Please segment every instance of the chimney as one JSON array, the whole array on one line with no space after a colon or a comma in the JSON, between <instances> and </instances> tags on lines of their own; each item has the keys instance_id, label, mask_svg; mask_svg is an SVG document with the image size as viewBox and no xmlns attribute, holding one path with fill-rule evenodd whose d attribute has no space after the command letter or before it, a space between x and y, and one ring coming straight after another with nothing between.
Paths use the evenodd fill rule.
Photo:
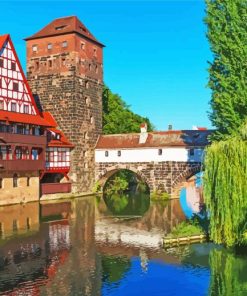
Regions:
<instances>
[{"instance_id":1,"label":"chimney","mask_svg":"<svg viewBox=\"0 0 247 296\"><path fill-rule=\"evenodd\" d=\"M140 126L140 131L139 144L143 144L146 143L147 137L148 139L147 127L147 123L142 123Z\"/></svg>"},{"instance_id":2,"label":"chimney","mask_svg":"<svg viewBox=\"0 0 247 296\"><path fill-rule=\"evenodd\" d=\"M173 128L172 124L169 124L168 126L168 130L171 131Z\"/></svg>"}]
</instances>

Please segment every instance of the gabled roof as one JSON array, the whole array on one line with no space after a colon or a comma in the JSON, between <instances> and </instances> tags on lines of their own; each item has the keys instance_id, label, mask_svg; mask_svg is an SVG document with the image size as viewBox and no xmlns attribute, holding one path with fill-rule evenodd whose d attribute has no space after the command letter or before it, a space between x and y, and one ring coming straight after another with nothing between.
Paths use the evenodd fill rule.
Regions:
<instances>
[{"instance_id":1,"label":"gabled roof","mask_svg":"<svg viewBox=\"0 0 247 296\"><path fill-rule=\"evenodd\" d=\"M72 33L76 33L96 43L101 46L105 46L99 42L93 35L85 26L76 16L68 16L70 17L65 17L56 19L54 20L42 29L33 35L29 37L25 38L25 40L30 40L35 39L60 35Z\"/></svg>"},{"instance_id":2,"label":"gabled roof","mask_svg":"<svg viewBox=\"0 0 247 296\"><path fill-rule=\"evenodd\" d=\"M96 147L96 149L113 149L136 148L169 147L203 147L209 144L208 136L213 132L209 130L180 130L178 131L170 131L150 132L145 143L139 143L140 134L127 134L103 135L99 137Z\"/></svg>"},{"instance_id":3,"label":"gabled roof","mask_svg":"<svg viewBox=\"0 0 247 296\"><path fill-rule=\"evenodd\" d=\"M53 139L48 142L48 147L56 147L73 148L74 146L74 145L70 143L63 133L63 132L55 128L49 128L50 131L60 135L60 139L59 140Z\"/></svg>"},{"instance_id":4,"label":"gabled roof","mask_svg":"<svg viewBox=\"0 0 247 296\"><path fill-rule=\"evenodd\" d=\"M56 121L50 112L43 112L42 115L46 121L50 123L51 128L48 128L49 131L54 133L60 135L60 139L59 140L55 139L51 139L48 143L48 147L64 147L73 148L74 146L73 144L69 142L69 141L61 130L57 129L57 123Z\"/></svg>"}]
</instances>

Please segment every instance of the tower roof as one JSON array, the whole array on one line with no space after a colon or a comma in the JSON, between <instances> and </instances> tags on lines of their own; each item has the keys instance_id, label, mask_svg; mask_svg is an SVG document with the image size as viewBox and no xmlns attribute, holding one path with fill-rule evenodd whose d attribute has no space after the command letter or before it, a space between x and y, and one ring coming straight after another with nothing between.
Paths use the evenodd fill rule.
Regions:
<instances>
[{"instance_id":1,"label":"tower roof","mask_svg":"<svg viewBox=\"0 0 247 296\"><path fill-rule=\"evenodd\" d=\"M75 33L81 36L94 42L103 47L104 45L97 40L92 34L79 19L75 16L68 16L70 17L65 17L56 19L54 20L42 29L33 35L24 39L25 40L30 40L60 35Z\"/></svg>"}]
</instances>

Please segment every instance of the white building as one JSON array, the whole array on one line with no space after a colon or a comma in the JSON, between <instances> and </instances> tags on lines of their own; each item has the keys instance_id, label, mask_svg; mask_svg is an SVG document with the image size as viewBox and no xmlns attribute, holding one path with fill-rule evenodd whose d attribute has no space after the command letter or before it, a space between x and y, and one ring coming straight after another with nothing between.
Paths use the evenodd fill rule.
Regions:
<instances>
[{"instance_id":1,"label":"white building","mask_svg":"<svg viewBox=\"0 0 247 296\"><path fill-rule=\"evenodd\" d=\"M173 130L165 131L147 132L147 128L146 124L142 124L140 133L126 134L104 135L100 136L97 143L95 151L95 159L96 163L121 163L154 162L164 162L168 161L185 162L201 162L203 159L203 152L206 145L208 145L208 136L213 132L205 129L191 130L181 130L177 131Z\"/></svg>"}]
</instances>

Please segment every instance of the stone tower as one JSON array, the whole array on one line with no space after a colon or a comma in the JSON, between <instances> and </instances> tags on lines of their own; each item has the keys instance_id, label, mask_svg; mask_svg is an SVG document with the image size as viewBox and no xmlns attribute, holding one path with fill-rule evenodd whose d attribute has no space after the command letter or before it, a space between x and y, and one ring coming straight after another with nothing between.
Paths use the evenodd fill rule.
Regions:
<instances>
[{"instance_id":1,"label":"stone tower","mask_svg":"<svg viewBox=\"0 0 247 296\"><path fill-rule=\"evenodd\" d=\"M62 18L56 19L41 30L30 37L26 38L27 56L27 75L29 83L33 93L41 103L43 110L51 112L62 130L69 139L75 146L71 158L71 168L70 177L73 182L73 192L86 192L91 190L94 182L94 148L98 137L102 131L102 102L103 80L103 46L75 16Z\"/></svg>"}]
</instances>

